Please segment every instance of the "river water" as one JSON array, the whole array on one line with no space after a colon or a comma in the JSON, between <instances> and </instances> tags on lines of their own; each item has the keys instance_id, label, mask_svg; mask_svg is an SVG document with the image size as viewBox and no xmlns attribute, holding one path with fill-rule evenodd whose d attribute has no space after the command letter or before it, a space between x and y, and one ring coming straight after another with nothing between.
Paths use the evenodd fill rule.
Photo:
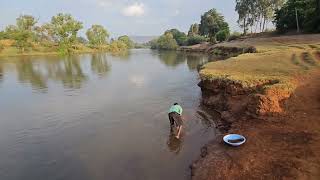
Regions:
<instances>
[{"instance_id":1,"label":"river water","mask_svg":"<svg viewBox=\"0 0 320 180\"><path fill-rule=\"evenodd\" d=\"M208 61L207 57L202 55L171 52L161 52L149 50L132 50L128 55L118 56L113 56L106 54L94 54L76 55L68 57L49 56L41 57L16 57L0 58L0 178L6 180L106 180L135 179L139 180L190 179L190 172L189 165L200 155L200 147L215 137L216 132L213 124L205 110L200 104L201 92L198 86L198 67ZM173 102L179 102L184 109L185 125L181 140L174 139L170 131L167 111Z\"/></svg>"}]
</instances>

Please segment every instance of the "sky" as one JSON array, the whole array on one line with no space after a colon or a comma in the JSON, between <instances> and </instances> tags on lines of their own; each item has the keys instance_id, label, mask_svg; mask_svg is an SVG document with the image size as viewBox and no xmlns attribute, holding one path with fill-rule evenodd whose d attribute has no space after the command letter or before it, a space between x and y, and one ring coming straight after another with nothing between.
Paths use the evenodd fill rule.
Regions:
<instances>
[{"instance_id":1,"label":"sky","mask_svg":"<svg viewBox=\"0 0 320 180\"><path fill-rule=\"evenodd\" d=\"M224 15L226 20L229 24L232 31L239 30L237 23L238 14L235 11L235 0L142 0L138 1L132 0L0 0L0 29L3 30L8 24L15 24L15 20L19 15L24 14L32 15L39 19L39 23L49 22L51 17L59 13L71 13L75 18L83 23L85 29L89 28L92 24L100 24L107 28L107 29L113 37L121 35L131 35L154 36L161 35L166 29L176 28L182 31L187 32L191 24L199 22L202 14L212 8L216 8L220 13ZM79 34L84 34L84 30Z\"/></svg>"}]
</instances>

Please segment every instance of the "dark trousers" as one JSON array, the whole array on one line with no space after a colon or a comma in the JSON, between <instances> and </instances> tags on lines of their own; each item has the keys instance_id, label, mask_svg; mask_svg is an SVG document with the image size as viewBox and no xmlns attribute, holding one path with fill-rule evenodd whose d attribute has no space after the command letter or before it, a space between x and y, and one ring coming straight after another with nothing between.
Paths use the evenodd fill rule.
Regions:
<instances>
[{"instance_id":1,"label":"dark trousers","mask_svg":"<svg viewBox=\"0 0 320 180\"><path fill-rule=\"evenodd\" d=\"M174 125L179 126L183 125L182 124L182 120L181 115L175 112L172 112L168 114L169 119L170 123L170 126L173 127Z\"/></svg>"}]
</instances>

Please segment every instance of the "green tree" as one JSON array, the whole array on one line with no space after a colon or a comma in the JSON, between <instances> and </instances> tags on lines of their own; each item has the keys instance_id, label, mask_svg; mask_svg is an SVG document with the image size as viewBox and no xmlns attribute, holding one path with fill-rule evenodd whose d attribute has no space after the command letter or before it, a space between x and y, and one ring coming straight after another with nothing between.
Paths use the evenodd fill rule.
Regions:
<instances>
[{"instance_id":1,"label":"green tree","mask_svg":"<svg viewBox=\"0 0 320 180\"><path fill-rule=\"evenodd\" d=\"M103 26L99 25L92 25L92 27L91 28L87 30L86 34L87 38L88 39L90 44L94 46L100 46L104 44L106 44L106 40L109 36L109 34L108 32Z\"/></svg>"},{"instance_id":2,"label":"green tree","mask_svg":"<svg viewBox=\"0 0 320 180\"><path fill-rule=\"evenodd\" d=\"M241 28L243 28L243 34L247 34L250 26L251 30L251 34L253 32L253 28L255 25L255 31L256 33L259 23L260 25L260 32L263 32L266 28L266 24L271 21L274 16L274 12L282 6L284 2L284 0L236 0L236 5L235 9L238 13L239 17L238 22Z\"/></svg>"},{"instance_id":3,"label":"green tree","mask_svg":"<svg viewBox=\"0 0 320 180\"><path fill-rule=\"evenodd\" d=\"M32 35L30 31L18 31L13 35L14 39L16 42L15 44L18 49L20 49L21 52L24 52L26 48L31 46L31 44L30 39Z\"/></svg>"},{"instance_id":4,"label":"green tree","mask_svg":"<svg viewBox=\"0 0 320 180\"><path fill-rule=\"evenodd\" d=\"M220 30L216 35L216 37L217 41L222 42L228 39L228 38L230 34L230 32L226 30Z\"/></svg>"},{"instance_id":5,"label":"green tree","mask_svg":"<svg viewBox=\"0 0 320 180\"><path fill-rule=\"evenodd\" d=\"M14 39L16 41L15 46L22 52L24 52L26 48L30 47L34 36L34 27L37 22L33 16L27 15L20 15L16 20L16 27L15 25L11 25L7 26L5 31L8 36L10 39Z\"/></svg>"},{"instance_id":6,"label":"green tree","mask_svg":"<svg viewBox=\"0 0 320 180\"><path fill-rule=\"evenodd\" d=\"M238 19L238 23L239 23L241 28L243 28L243 34L246 35L247 33L249 23L250 25L248 18L249 20L249 17L251 9L249 5L250 0L236 0L236 6L235 10L238 12L239 17Z\"/></svg>"},{"instance_id":7,"label":"green tree","mask_svg":"<svg viewBox=\"0 0 320 180\"><path fill-rule=\"evenodd\" d=\"M24 48L30 45L30 43L26 42L21 42L24 40L31 42L29 41L35 41L36 37L35 31L34 33L35 26L37 23L37 21L33 16L29 15L20 15L16 20L16 25L19 32L16 36L17 38L18 36L20 42L18 42L16 43L20 45L20 48ZM24 46L26 46L25 47L21 47Z\"/></svg>"},{"instance_id":8,"label":"green tree","mask_svg":"<svg viewBox=\"0 0 320 180\"><path fill-rule=\"evenodd\" d=\"M296 18L296 10L297 10L300 29L306 32L320 32L320 4L319 0L288 0L281 9L277 10L276 13L275 17L274 22L276 25L277 30L280 32L284 32L297 29Z\"/></svg>"},{"instance_id":9,"label":"green tree","mask_svg":"<svg viewBox=\"0 0 320 180\"><path fill-rule=\"evenodd\" d=\"M117 54L122 53L127 51L128 49L127 45L122 41L114 40L114 42L113 40L109 46L109 51L112 53Z\"/></svg>"},{"instance_id":10,"label":"green tree","mask_svg":"<svg viewBox=\"0 0 320 180\"><path fill-rule=\"evenodd\" d=\"M185 33L183 32L178 31L180 30L174 29L169 29L171 30L167 30L165 33L165 34L167 33L171 33L173 37L176 41L179 46L181 46L186 45L187 41L187 37Z\"/></svg>"},{"instance_id":11,"label":"green tree","mask_svg":"<svg viewBox=\"0 0 320 180\"><path fill-rule=\"evenodd\" d=\"M45 46L53 46L55 42L58 42L57 38L56 40L55 38L53 30L52 25L48 23L47 23L40 26L37 26L34 28L35 38L36 36L35 41L40 43Z\"/></svg>"},{"instance_id":12,"label":"green tree","mask_svg":"<svg viewBox=\"0 0 320 180\"><path fill-rule=\"evenodd\" d=\"M208 37L209 37L211 42L215 42L215 34L221 30L225 30L229 31L229 27L227 22L225 22L224 16L223 16L219 13L218 13L216 9L212 9L202 15L201 18L201 22L199 27L200 35L202 35Z\"/></svg>"},{"instance_id":13,"label":"green tree","mask_svg":"<svg viewBox=\"0 0 320 180\"><path fill-rule=\"evenodd\" d=\"M16 19L16 23L19 30L21 30L32 31L34 27L37 22L37 21L33 16L29 15L21 15Z\"/></svg>"},{"instance_id":14,"label":"green tree","mask_svg":"<svg viewBox=\"0 0 320 180\"><path fill-rule=\"evenodd\" d=\"M78 31L83 28L82 22L75 20L70 14L66 14L60 13L55 16L52 17L50 27L52 28L53 36L54 34L54 39L58 41L59 45L59 50L60 48L61 53L67 53L69 52L71 47L76 40Z\"/></svg>"},{"instance_id":15,"label":"green tree","mask_svg":"<svg viewBox=\"0 0 320 180\"><path fill-rule=\"evenodd\" d=\"M156 45L152 46L155 48L165 50L174 50L178 48L178 45L176 41L173 37L173 35L169 32L166 33L158 38L156 41Z\"/></svg>"},{"instance_id":16,"label":"green tree","mask_svg":"<svg viewBox=\"0 0 320 180\"><path fill-rule=\"evenodd\" d=\"M118 38L118 41L120 41L126 44L128 49L130 49L134 48L135 44L134 43L130 38L129 36L125 35L121 36Z\"/></svg>"},{"instance_id":17,"label":"green tree","mask_svg":"<svg viewBox=\"0 0 320 180\"><path fill-rule=\"evenodd\" d=\"M188 33L188 37L189 36L199 35L199 24L197 23L193 24L192 24L189 29Z\"/></svg>"}]
</instances>

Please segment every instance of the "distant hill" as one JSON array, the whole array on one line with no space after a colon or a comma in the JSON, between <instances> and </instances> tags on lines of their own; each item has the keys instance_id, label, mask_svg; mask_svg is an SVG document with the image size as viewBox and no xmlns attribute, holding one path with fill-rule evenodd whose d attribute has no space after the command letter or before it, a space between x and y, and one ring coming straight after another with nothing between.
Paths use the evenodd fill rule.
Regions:
<instances>
[{"instance_id":1,"label":"distant hill","mask_svg":"<svg viewBox=\"0 0 320 180\"><path fill-rule=\"evenodd\" d=\"M130 36L131 39L135 42L140 44L148 42L153 39L157 38L157 36Z\"/></svg>"}]
</instances>

